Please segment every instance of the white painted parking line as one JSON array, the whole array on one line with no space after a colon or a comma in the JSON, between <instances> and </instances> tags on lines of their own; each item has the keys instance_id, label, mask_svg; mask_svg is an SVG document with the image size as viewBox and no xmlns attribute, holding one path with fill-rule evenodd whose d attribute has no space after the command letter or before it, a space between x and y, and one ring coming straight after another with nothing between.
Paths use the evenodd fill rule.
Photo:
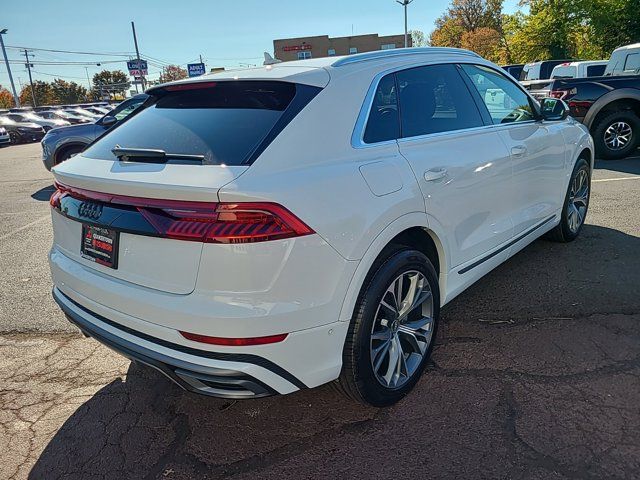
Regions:
<instances>
[{"instance_id":1,"label":"white painted parking line","mask_svg":"<svg viewBox=\"0 0 640 480\"><path fill-rule=\"evenodd\" d=\"M631 177L620 177L614 178L600 179L592 180L592 183L599 182L621 181L626 180L640 180L640 176L633 176Z\"/></svg>"},{"instance_id":2,"label":"white painted parking line","mask_svg":"<svg viewBox=\"0 0 640 480\"><path fill-rule=\"evenodd\" d=\"M50 215L45 215L29 223L10 232L2 236L0 236L0 241L1 241L13 235L31 227L32 226L46 219L50 218Z\"/></svg>"}]
</instances>

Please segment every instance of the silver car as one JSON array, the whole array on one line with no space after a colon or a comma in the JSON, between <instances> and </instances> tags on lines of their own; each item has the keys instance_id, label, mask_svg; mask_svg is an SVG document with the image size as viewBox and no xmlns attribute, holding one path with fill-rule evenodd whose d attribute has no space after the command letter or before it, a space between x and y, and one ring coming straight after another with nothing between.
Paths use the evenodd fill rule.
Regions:
<instances>
[{"instance_id":1,"label":"silver car","mask_svg":"<svg viewBox=\"0 0 640 480\"><path fill-rule=\"evenodd\" d=\"M115 126L139 107L149 97L145 94L140 94L126 100L94 123L86 123L51 129L42 140L41 144L43 149L43 163L48 170L59 163L82 151L90 143L107 130Z\"/></svg>"}]
</instances>

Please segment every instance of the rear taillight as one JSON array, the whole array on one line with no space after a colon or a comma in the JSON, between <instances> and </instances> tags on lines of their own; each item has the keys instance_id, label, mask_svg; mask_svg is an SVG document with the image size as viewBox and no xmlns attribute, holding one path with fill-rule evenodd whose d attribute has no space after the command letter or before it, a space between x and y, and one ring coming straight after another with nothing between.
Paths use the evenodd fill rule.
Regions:
<instances>
[{"instance_id":1,"label":"rear taillight","mask_svg":"<svg viewBox=\"0 0 640 480\"><path fill-rule=\"evenodd\" d=\"M552 90L549 92L549 96L553 98L564 100L569 96L571 95L575 95L577 92L575 88L570 88L572 89L556 89Z\"/></svg>"},{"instance_id":2,"label":"rear taillight","mask_svg":"<svg viewBox=\"0 0 640 480\"><path fill-rule=\"evenodd\" d=\"M278 343L284 341L289 334L280 334L267 336L255 337L232 338L226 337L215 337L180 331L180 334L185 338L192 341L214 345L231 346L252 346Z\"/></svg>"},{"instance_id":3,"label":"rear taillight","mask_svg":"<svg viewBox=\"0 0 640 480\"><path fill-rule=\"evenodd\" d=\"M208 243L250 243L297 237L314 233L314 231L284 207L278 204L267 202L223 203L152 199L101 193L56 184L57 188L50 200L51 206L60 210L62 198L67 195L77 199L96 201L116 207L120 205L127 207L134 207L154 229L158 236L181 240L196 241Z\"/></svg>"}]
</instances>

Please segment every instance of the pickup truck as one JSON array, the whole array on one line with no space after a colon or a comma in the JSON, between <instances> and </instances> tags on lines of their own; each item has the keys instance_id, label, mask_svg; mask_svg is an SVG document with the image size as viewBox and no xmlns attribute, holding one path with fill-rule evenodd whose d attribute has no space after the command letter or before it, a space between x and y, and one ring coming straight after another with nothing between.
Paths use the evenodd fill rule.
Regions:
<instances>
[{"instance_id":1,"label":"pickup truck","mask_svg":"<svg viewBox=\"0 0 640 480\"><path fill-rule=\"evenodd\" d=\"M640 143L640 43L615 49L609 61L604 76L596 77L565 79L554 79L549 86L549 96L561 99L569 105L571 115L588 127L595 142L596 154L599 158L612 159L623 158L635 152Z\"/></svg>"},{"instance_id":2,"label":"pickup truck","mask_svg":"<svg viewBox=\"0 0 640 480\"><path fill-rule=\"evenodd\" d=\"M519 81L529 92L534 98L539 99L548 96L548 91L546 90L550 82L551 74L555 66L572 61L570 60L544 60L525 64L520 74ZM542 90L542 94L538 92Z\"/></svg>"}]
</instances>

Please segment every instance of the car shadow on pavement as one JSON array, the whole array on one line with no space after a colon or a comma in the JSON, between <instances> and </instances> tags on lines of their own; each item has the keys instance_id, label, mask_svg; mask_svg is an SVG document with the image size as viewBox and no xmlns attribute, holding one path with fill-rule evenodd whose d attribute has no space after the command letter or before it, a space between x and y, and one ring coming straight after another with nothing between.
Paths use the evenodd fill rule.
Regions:
<instances>
[{"instance_id":1,"label":"car shadow on pavement","mask_svg":"<svg viewBox=\"0 0 640 480\"><path fill-rule=\"evenodd\" d=\"M543 421L540 412L525 418L518 406L550 394L551 390L567 386L560 381L547 384L545 368L558 368L571 381L586 361L582 359L562 371L562 363L549 364L550 352L534 347L535 343L575 345L589 327L579 324L566 331L567 320L602 313L640 312L640 238L611 229L586 224L580 239L568 245L538 240L447 305L432 366L411 395L391 409L366 408L347 400L328 386L284 396L238 402L195 395L181 390L158 372L131 363L125 379L110 382L77 409L57 431L36 462L28 478L223 478L234 476L253 478L266 469L283 467L286 477L300 478L299 471L311 472L318 461L316 476L328 473L319 465L332 465L337 478L356 468L376 468L381 447L400 471L421 467L461 468L457 476L474 477L483 461L482 475L495 478L521 476L508 470L531 460L533 453L523 443L515 422L531 418ZM532 442L544 445L544 434L560 438L569 427L554 424L575 409L570 400L556 408L544 401L540 411L555 410L549 424L535 425ZM510 369L518 369L522 360L530 370L521 381L542 382L522 388L509 376L491 368L491 360L503 355ZM447 363L469 361L483 347L483 378L468 376L458 368L445 375ZM393 457L395 445L406 445L407 431L434 441L428 448L412 441L411 462ZM579 415L577 422L599 423L598 412ZM558 468L549 456L540 455L541 468ZM551 341L541 336L550 329L560 329ZM543 318L544 328L533 329L531 321ZM605 329L597 325L588 334L598 336ZM509 343L511 338L521 338L515 346ZM446 326L455 322L455 334ZM579 477L580 470L565 470ZM461 354L450 353L464 346ZM571 462L573 451L565 453ZM589 358L594 357L588 342ZM611 423L608 412L604 421Z\"/></svg>"},{"instance_id":2,"label":"car shadow on pavement","mask_svg":"<svg viewBox=\"0 0 640 480\"><path fill-rule=\"evenodd\" d=\"M640 237L605 227L585 224L579 237L572 243L554 243L543 238L536 241L478 281L443 309L444 320L452 319L463 321L514 321L545 318L572 318L596 314L619 313L640 313Z\"/></svg>"},{"instance_id":3,"label":"car shadow on pavement","mask_svg":"<svg viewBox=\"0 0 640 480\"><path fill-rule=\"evenodd\" d=\"M48 201L55 190L55 187L52 185L48 185L50 186L44 187L35 192L31 194L31 198L38 201Z\"/></svg>"},{"instance_id":4,"label":"car shadow on pavement","mask_svg":"<svg viewBox=\"0 0 640 480\"><path fill-rule=\"evenodd\" d=\"M601 169L636 175L640 175L640 150L637 155L618 160L607 160L597 159L595 163L595 170Z\"/></svg>"}]
</instances>

